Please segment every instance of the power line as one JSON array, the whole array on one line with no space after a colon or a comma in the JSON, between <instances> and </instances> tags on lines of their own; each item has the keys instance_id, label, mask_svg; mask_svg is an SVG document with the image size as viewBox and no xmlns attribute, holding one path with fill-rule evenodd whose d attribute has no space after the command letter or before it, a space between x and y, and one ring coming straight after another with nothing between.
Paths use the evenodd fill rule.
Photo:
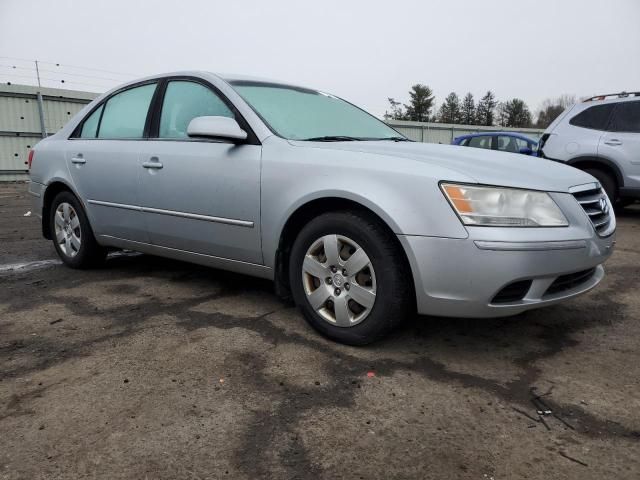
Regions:
<instances>
[{"instance_id":1,"label":"power line","mask_svg":"<svg viewBox=\"0 0 640 480\"><path fill-rule=\"evenodd\" d=\"M122 82L125 80L118 78L108 77L93 75L88 75L79 73L63 71L44 69L40 68L39 71L41 72L52 73L60 75L66 75L87 78L95 79L118 82ZM0 68L4 68L22 70L30 71L35 72L37 68L31 67L26 67L11 65L4 64L0 64Z\"/></svg>"},{"instance_id":2,"label":"power line","mask_svg":"<svg viewBox=\"0 0 640 480\"><path fill-rule=\"evenodd\" d=\"M40 77L41 80L46 81L60 83L64 84L81 85L94 87L105 90L111 87L104 85L100 85L84 82L77 82L72 80L60 79L48 77ZM36 75L25 75L9 73L0 73L0 76L14 77L21 78L25 78L29 79L33 81L37 81Z\"/></svg>"},{"instance_id":3,"label":"power line","mask_svg":"<svg viewBox=\"0 0 640 480\"><path fill-rule=\"evenodd\" d=\"M77 66L66 64L57 63L51 62L41 61L39 62L43 64L54 65L58 67L62 67L69 68L85 70L112 74L133 77L141 76L139 74L122 72L107 70L103 69L99 69L88 67Z\"/></svg>"},{"instance_id":4,"label":"power line","mask_svg":"<svg viewBox=\"0 0 640 480\"><path fill-rule=\"evenodd\" d=\"M104 69L100 69L89 67L78 66L76 65L64 64L57 62L42 61L38 60L39 63L53 66L90 71L106 73L114 75L124 76L131 77L136 77L140 76L139 74L122 72ZM15 57L4 56L0 56L0 59L20 61L23 62L28 62L32 64L35 62L35 59L30 59Z\"/></svg>"}]
</instances>

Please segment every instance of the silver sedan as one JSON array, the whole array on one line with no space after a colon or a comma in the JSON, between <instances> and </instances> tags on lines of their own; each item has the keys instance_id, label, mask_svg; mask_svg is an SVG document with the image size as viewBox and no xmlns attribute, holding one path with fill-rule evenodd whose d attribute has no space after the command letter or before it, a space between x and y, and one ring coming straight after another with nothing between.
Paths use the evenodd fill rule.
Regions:
<instances>
[{"instance_id":1,"label":"silver sedan","mask_svg":"<svg viewBox=\"0 0 640 480\"><path fill-rule=\"evenodd\" d=\"M382 336L413 312L442 316L487 317L509 315L568 299L595 287L604 276L603 264L614 246L615 219L610 202L593 176L561 164L519 155L412 142L368 113L330 94L284 83L193 71L149 77L114 89L89 104L60 131L39 143L30 156L30 190L46 238L52 239L58 254L69 267L84 268L101 263L109 248L129 249L272 279L279 294L292 297L310 324L324 335L346 344L365 344Z\"/></svg>"}]
</instances>

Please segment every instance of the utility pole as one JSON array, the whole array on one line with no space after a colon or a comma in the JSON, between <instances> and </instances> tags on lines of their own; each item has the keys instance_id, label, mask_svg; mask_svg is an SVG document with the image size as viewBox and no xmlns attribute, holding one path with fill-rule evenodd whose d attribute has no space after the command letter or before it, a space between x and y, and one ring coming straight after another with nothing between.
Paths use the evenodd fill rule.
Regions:
<instances>
[{"instance_id":1,"label":"utility pole","mask_svg":"<svg viewBox=\"0 0 640 480\"><path fill-rule=\"evenodd\" d=\"M37 101L39 113L41 132L42 138L46 138L47 136L45 121L44 114L44 104L42 95L40 91L41 87L41 83L40 79L38 62L39 61L35 60L35 64L38 86L37 97Z\"/></svg>"}]
</instances>

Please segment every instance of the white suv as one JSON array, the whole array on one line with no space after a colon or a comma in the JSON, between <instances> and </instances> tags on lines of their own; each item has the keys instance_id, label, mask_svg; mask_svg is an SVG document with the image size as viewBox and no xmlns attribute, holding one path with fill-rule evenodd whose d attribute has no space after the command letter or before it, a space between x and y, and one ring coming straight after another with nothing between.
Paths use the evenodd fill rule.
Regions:
<instances>
[{"instance_id":1,"label":"white suv","mask_svg":"<svg viewBox=\"0 0 640 480\"><path fill-rule=\"evenodd\" d=\"M548 159L566 163L589 173L598 179L613 203L626 204L640 197L640 92L630 93L623 92L616 94L610 94L593 97L569 107L546 129L540 141L539 148L540 156Z\"/></svg>"}]
</instances>

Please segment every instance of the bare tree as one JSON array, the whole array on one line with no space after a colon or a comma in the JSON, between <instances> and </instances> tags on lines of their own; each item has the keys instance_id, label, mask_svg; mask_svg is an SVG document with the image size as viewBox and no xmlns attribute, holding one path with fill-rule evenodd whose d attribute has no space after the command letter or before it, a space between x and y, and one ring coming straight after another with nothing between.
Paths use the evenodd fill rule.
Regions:
<instances>
[{"instance_id":1,"label":"bare tree","mask_svg":"<svg viewBox=\"0 0 640 480\"><path fill-rule=\"evenodd\" d=\"M576 99L575 95L564 94L557 98L553 99L546 99L542 104L537 116L536 127L539 128L546 128L569 106L575 103Z\"/></svg>"},{"instance_id":2,"label":"bare tree","mask_svg":"<svg viewBox=\"0 0 640 480\"><path fill-rule=\"evenodd\" d=\"M393 98L389 97L388 100L390 104L390 111L385 111L384 118L386 120L407 120L407 115L405 110L401 103L397 101Z\"/></svg>"}]
</instances>

